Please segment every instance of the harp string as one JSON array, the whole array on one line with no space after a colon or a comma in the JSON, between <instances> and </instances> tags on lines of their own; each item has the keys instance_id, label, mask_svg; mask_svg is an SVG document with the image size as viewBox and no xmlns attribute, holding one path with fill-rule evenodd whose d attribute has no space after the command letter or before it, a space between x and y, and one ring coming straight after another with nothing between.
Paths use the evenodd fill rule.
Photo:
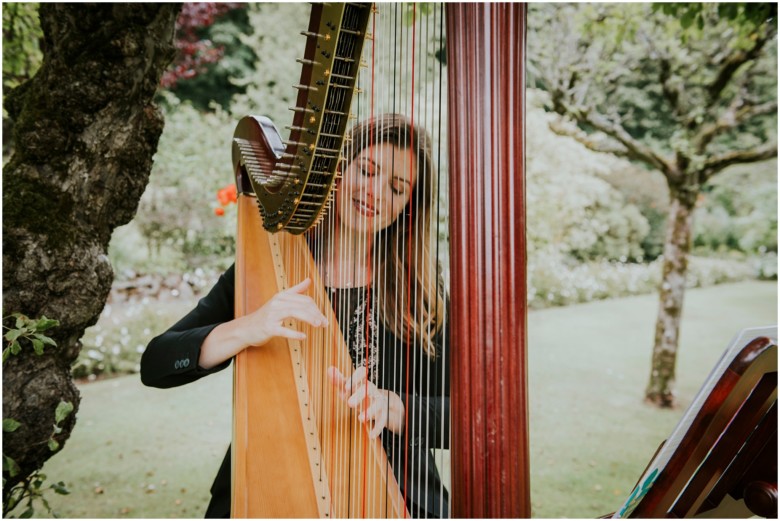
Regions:
<instances>
[{"instance_id":1,"label":"harp string","mask_svg":"<svg viewBox=\"0 0 780 521\"><path fill-rule=\"evenodd\" d=\"M443 167L441 160L443 147L442 130L443 112L444 103L442 94L444 84L443 65L442 61L438 59L438 126L437 130L438 142L436 163L437 167L437 187L440 191L444 185L441 180L441 174ZM438 273L441 266L439 262L440 255L441 217L441 197L437 197L436 204L436 222L435 226L436 232L433 236L436 249L436 291L445 294L446 288L439 285L445 285L445 278ZM449 350L447 345L448 335L444 334L447 330L448 315L445 308L443 315L442 332L442 367L449 367L447 357ZM443 6L440 6L439 29L437 42L440 50L444 50L444 34L443 25L444 17ZM450 436L449 424L445 426L445 415L442 413L440 421L440 431L442 438ZM444 453L441 449L438 453L438 467L441 473L445 468ZM443 403L445 392L445 383L443 378L439 383L440 387L439 392ZM450 439L440 439L440 447L450 447ZM439 510L444 511L444 496L442 492L439 502ZM443 480L442 485L451 489L451 484ZM448 517L451 517L451 512L448 512Z\"/></svg>"},{"instance_id":2,"label":"harp string","mask_svg":"<svg viewBox=\"0 0 780 521\"><path fill-rule=\"evenodd\" d=\"M357 497L331 498L329 515L338 517L361 516L387 509L387 499L365 492L374 488L366 472L369 424L360 424L357 417L366 407L348 413L349 421L326 423L325 417L334 418L340 405L338 393L325 374L314 369L328 366L345 367L352 363L349 353L336 351L333 339L343 332L347 347L356 343L350 323L350 314L362 303L353 301L360 292L347 288L362 288L365 307L363 318L363 362L369 370L372 342L378 342L376 353L389 353L402 349L403 355L380 361L374 372L379 373L385 363L393 363L391 371L400 387L389 389L410 399L417 389L424 395L441 397L445 391L445 380L437 379L438 389L432 388L432 362L426 351L420 327L412 328L411 324L426 325L420 303L439 306L438 299L422 293L422 287L434 289L434 295L443 294L438 268L429 270L417 261L428 258L428 252L435 251L433 261L438 261L442 219L439 197L434 202L429 232L417 235L415 220L424 216L416 214L426 196L422 189L414 189L410 211L398 217L407 221L395 234L378 234L371 244L371 234L352 235L343 222L334 217L339 210L333 200L327 216L310 235L322 282L329 289L317 304L323 307L333 305L336 316L348 322L341 327L334 320L325 328L307 328L307 336L318 346L311 356L299 355L301 366L313 383L306 414L317 418L323 451L319 453L319 479L344 482L361 479L360 487L346 486L346 490L361 490ZM428 131L438 152L432 162L438 177L427 180L434 173L426 168L416 172L415 188L429 183L441 188L443 136L443 78L441 61L438 68L439 81L435 82L435 62L429 44L443 46L443 14L440 7L421 17L416 7L384 4L370 22L373 39L363 48L368 66L357 82L364 94L356 97L353 106L356 122L372 120L385 113L401 113L409 119L411 135L400 137L414 148L416 127ZM411 456L409 436L420 429L427 440L430 410L406 406L403 435L398 436L382 433L391 447L385 476L392 477L394 465L403 489L403 502L408 505L412 489L416 500L424 500L430 492L426 479L428 459ZM345 171L359 152L356 148L358 142L369 143L372 160L376 161L378 137L373 126L366 126L344 146ZM385 334L372 339L371 319L376 315L382 324L382 311L388 298L398 307L392 318L395 322L382 325L398 333L395 346L387 346ZM406 266L420 270L407 269L405 281L385 279L394 275L385 271L382 255L395 251ZM403 175L408 176L423 162L415 161L415 153L403 164ZM362 434L364 446L356 454L351 445L355 429ZM305 269L300 269L291 276L290 285L306 278ZM378 196L379 215L383 215L391 201ZM294 266L305 266L296 250L287 254L295 259ZM359 225L362 230L369 230L368 217L363 216ZM443 414L439 432L449 433ZM356 252L367 252L367 259L355 258ZM440 344L442 352L436 356L446 356L446 345ZM449 446L448 440L438 440L436 445ZM325 458L323 454L327 446L333 457ZM437 457L441 468L445 463L440 452ZM378 374L367 375L378 384ZM382 291L389 286L392 294ZM374 184L372 190L382 189Z\"/></svg>"}]
</instances>

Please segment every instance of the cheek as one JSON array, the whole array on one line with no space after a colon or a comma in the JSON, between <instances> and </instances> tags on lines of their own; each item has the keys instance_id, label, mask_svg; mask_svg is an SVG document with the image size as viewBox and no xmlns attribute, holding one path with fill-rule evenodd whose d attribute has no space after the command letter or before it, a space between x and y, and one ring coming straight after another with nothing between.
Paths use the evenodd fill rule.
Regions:
<instances>
[{"instance_id":1,"label":"cheek","mask_svg":"<svg viewBox=\"0 0 780 521\"><path fill-rule=\"evenodd\" d=\"M400 198L396 196L391 207L389 211L389 218L392 223L403 216L403 212L408 202L408 198Z\"/></svg>"}]
</instances>

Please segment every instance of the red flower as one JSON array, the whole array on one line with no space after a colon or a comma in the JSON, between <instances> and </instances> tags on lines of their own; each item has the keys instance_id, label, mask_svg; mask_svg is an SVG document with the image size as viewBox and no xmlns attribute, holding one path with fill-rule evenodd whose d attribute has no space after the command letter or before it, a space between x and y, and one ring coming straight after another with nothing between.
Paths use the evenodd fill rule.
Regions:
<instances>
[{"instance_id":1,"label":"red flower","mask_svg":"<svg viewBox=\"0 0 780 521\"><path fill-rule=\"evenodd\" d=\"M214 211L215 215L219 216L223 216L225 213L224 209L222 207L218 207L214 209Z\"/></svg>"},{"instance_id":2,"label":"red flower","mask_svg":"<svg viewBox=\"0 0 780 521\"><path fill-rule=\"evenodd\" d=\"M232 203L237 203L237 189L235 184L231 184L224 187L217 192L217 198L219 202L222 206L226 206Z\"/></svg>"}]
</instances>

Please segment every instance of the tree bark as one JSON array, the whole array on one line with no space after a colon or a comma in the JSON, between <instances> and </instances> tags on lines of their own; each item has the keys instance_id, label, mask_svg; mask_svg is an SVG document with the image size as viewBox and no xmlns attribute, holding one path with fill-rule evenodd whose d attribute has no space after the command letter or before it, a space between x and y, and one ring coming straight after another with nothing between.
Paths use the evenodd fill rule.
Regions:
<instances>
[{"instance_id":1,"label":"tree bark","mask_svg":"<svg viewBox=\"0 0 780 521\"><path fill-rule=\"evenodd\" d=\"M697 191L682 190L672 187L670 191L671 200L663 258L663 271L660 290L660 302L655 333L655 342L653 347L651 377L645 393L645 400L661 407L673 407L675 403L674 391L676 360L680 328L680 324L685 288L688 258L690 250L692 231L692 217Z\"/></svg>"},{"instance_id":2,"label":"tree bark","mask_svg":"<svg viewBox=\"0 0 780 521\"><path fill-rule=\"evenodd\" d=\"M13 485L38 468L53 454L46 442L52 436L56 406L62 401L71 402L77 410L80 396L70 377L70 366L82 347L79 340L87 327L97 322L114 278L106 252L113 229L132 220L149 177L152 161L163 126L163 118L152 102L161 74L174 55L172 41L178 4L41 4L40 16L44 37L44 60L36 76L7 95L5 106L14 123L14 154L3 170L3 314L6 327L10 313L20 312L34 319L43 315L59 320L60 326L46 332L58 345L39 356L30 347L3 363L3 418L13 418L22 424L15 432L3 434L3 453L16 461L22 471L13 478L5 472L4 496ZM68 417L56 439L62 447L75 425L76 409Z\"/></svg>"}]
</instances>

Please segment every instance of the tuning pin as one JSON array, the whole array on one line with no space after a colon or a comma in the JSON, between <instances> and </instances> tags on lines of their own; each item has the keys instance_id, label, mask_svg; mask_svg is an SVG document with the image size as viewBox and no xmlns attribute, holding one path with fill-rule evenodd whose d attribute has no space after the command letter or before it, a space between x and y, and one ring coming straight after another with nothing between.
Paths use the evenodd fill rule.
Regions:
<instances>
[{"instance_id":1,"label":"tuning pin","mask_svg":"<svg viewBox=\"0 0 780 521\"><path fill-rule=\"evenodd\" d=\"M301 107L289 107L288 109L295 112L312 113L313 115L314 111L312 109Z\"/></svg>"},{"instance_id":2,"label":"tuning pin","mask_svg":"<svg viewBox=\"0 0 780 521\"><path fill-rule=\"evenodd\" d=\"M300 90L305 90L309 91L316 92L319 90L315 87L299 84L297 85L293 85L293 88Z\"/></svg>"}]
</instances>

